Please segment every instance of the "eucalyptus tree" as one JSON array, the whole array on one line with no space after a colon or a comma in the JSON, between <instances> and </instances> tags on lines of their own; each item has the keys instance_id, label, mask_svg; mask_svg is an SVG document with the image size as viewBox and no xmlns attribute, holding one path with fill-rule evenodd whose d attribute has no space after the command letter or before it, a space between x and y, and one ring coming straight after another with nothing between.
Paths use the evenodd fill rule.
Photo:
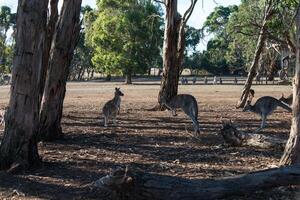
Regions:
<instances>
[{"instance_id":1,"label":"eucalyptus tree","mask_svg":"<svg viewBox=\"0 0 300 200\"><path fill-rule=\"evenodd\" d=\"M16 46L13 67L11 92L10 96L9 107L6 114L4 135L0 147L0 168L8 168L15 169L26 168L32 165L36 164L40 162L37 146L37 142L36 137L38 132L39 110L39 88L38 81L41 77L42 61L42 54L44 46L44 40L47 16L47 12L48 0L33 0L31 1L19 1L18 4L16 42Z\"/></svg>"},{"instance_id":2,"label":"eucalyptus tree","mask_svg":"<svg viewBox=\"0 0 300 200\"><path fill-rule=\"evenodd\" d=\"M82 80L85 73L87 72L88 74L88 78L92 78L95 68L94 64L92 62L93 52L94 54L93 49L88 43L86 39L86 31L90 28L91 24L95 21L96 18L95 11L88 5L81 8L81 30L80 30L78 43L74 51L74 55L70 66L70 71L69 78L72 80Z\"/></svg>"},{"instance_id":3,"label":"eucalyptus tree","mask_svg":"<svg viewBox=\"0 0 300 200\"><path fill-rule=\"evenodd\" d=\"M46 79L44 92L42 105L40 115L40 123L39 138L43 140L54 140L63 136L61 125L61 121L63 109L63 105L66 89L66 84L69 73L69 69L73 54L75 48L79 37L80 25L80 18L81 0L69 0L64 2L57 22L56 29L54 33L51 47L48 67L48 71Z\"/></svg>"},{"instance_id":4,"label":"eucalyptus tree","mask_svg":"<svg viewBox=\"0 0 300 200\"><path fill-rule=\"evenodd\" d=\"M6 6L1 6L0 9L0 73L10 70L11 64L12 64L13 44L14 46L13 37L8 39L8 32L10 28L13 31L15 31L16 18L16 14L11 12L10 8ZM13 33L12 36L14 35Z\"/></svg>"},{"instance_id":5,"label":"eucalyptus tree","mask_svg":"<svg viewBox=\"0 0 300 200\"><path fill-rule=\"evenodd\" d=\"M274 15L276 6L277 6L278 2L277 0L265 0L263 10L263 15L261 23L259 27L259 32L256 46L253 58L248 74L248 76L243 89L242 94L239 101L237 105L237 108L243 108L247 100L250 88L251 88L252 82L256 74L257 69L262 50L263 50L267 36L267 31L269 22L273 15Z\"/></svg>"},{"instance_id":6,"label":"eucalyptus tree","mask_svg":"<svg viewBox=\"0 0 300 200\"><path fill-rule=\"evenodd\" d=\"M293 105L292 103L293 111L292 123L291 127L289 139L288 139L283 156L281 157L280 164L282 165L299 164L300 162L300 94L300 40L300 2L299 0L297 8L296 23L296 42L295 46L296 60L296 66L294 79L293 84Z\"/></svg>"},{"instance_id":7,"label":"eucalyptus tree","mask_svg":"<svg viewBox=\"0 0 300 200\"><path fill-rule=\"evenodd\" d=\"M122 1L118 0L101 0L97 2L98 10L97 17L91 27L87 29L86 35L88 42L94 49L94 54L92 59L93 63L98 70L107 74L121 74L126 77L125 82L129 85L131 82L131 77L133 73L145 73L148 68L155 66L159 59L160 55L160 48L162 41L162 32L161 28L162 22L159 7L155 6L150 0L137 1L137 0Z\"/></svg>"},{"instance_id":8,"label":"eucalyptus tree","mask_svg":"<svg viewBox=\"0 0 300 200\"><path fill-rule=\"evenodd\" d=\"M163 98L169 101L173 96L177 95L178 90L178 86L179 76L182 66L184 57L185 43L185 29L187 22L194 10L197 0L191 0L190 5L181 17L177 5L177 0L155 0L165 6L165 28L164 32L163 55L163 75L161 80L160 89L158 96L158 104L154 109L163 109L163 106L161 104L161 99Z\"/></svg>"}]
</instances>

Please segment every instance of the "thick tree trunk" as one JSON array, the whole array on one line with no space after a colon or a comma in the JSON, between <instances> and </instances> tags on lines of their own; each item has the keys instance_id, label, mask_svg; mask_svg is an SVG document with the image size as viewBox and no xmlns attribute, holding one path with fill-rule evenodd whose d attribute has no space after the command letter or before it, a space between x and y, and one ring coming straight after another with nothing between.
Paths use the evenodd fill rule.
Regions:
<instances>
[{"instance_id":1,"label":"thick tree trunk","mask_svg":"<svg viewBox=\"0 0 300 200\"><path fill-rule=\"evenodd\" d=\"M38 82L40 79L40 72L42 68L42 54L44 47L45 31L46 25L48 0L33 0L29 1L23 0L19 0L18 6L16 44L16 51L13 63L13 69L11 91L9 106L5 119L5 127L4 136L0 148L0 168L18 167L22 168L26 168L39 162L39 158L37 146L36 136L38 132L39 106L39 87Z\"/></svg>"},{"instance_id":2,"label":"thick tree trunk","mask_svg":"<svg viewBox=\"0 0 300 200\"><path fill-rule=\"evenodd\" d=\"M132 84L132 72L129 68L127 71L126 69L125 76L125 84Z\"/></svg>"},{"instance_id":3,"label":"thick tree trunk","mask_svg":"<svg viewBox=\"0 0 300 200\"><path fill-rule=\"evenodd\" d=\"M132 173L125 170L118 170L113 173L102 178L90 185L90 188L94 188L94 192L89 192L100 199L114 200L133 199L146 200L150 199L155 200L192 200L196 199L207 200L213 200L243 194L250 194L258 190L270 189L275 187L293 185L298 185L300 182L300 165L296 165L286 167L264 170L238 176L215 179L208 179L188 180L183 178L138 172Z\"/></svg>"},{"instance_id":4,"label":"thick tree trunk","mask_svg":"<svg viewBox=\"0 0 300 200\"><path fill-rule=\"evenodd\" d=\"M250 69L248 73L248 76L243 89L242 94L236 108L242 108L244 107L248 97L250 89L252 85L252 82L256 74L261 53L263 49L265 41L267 37L266 30L267 32L267 23L268 21L271 17L273 13L273 7L272 9L273 3L272 1L268 1L268 3L270 4L266 5L265 12L265 14L259 35L253 60L251 64Z\"/></svg>"},{"instance_id":5,"label":"thick tree trunk","mask_svg":"<svg viewBox=\"0 0 300 200\"><path fill-rule=\"evenodd\" d=\"M268 149L271 148L283 150L286 143L286 140L279 139L274 137L266 136L259 134L249 133L245 133L238 130L236 128L230 121L229 123L225 123L220 131L220 133L223 137L224 140L227 145L232 146L249 146Z\"/></svg>"},{"instance_id":6,"label":"thick tree trunk","mask_svg":"<svg viewBox=\"0 0 300 200\"><path fill-rule=\"evenodd\" d=\"M81 4L81 0L67 0L69 1L64 1L61 13L56 29L53 42L51 49L51 53L49 63L49 69L46 81L46 83L40 119L40 139L45 140L54 140L62 137L61 121L63 109L63 103L65 95L66 89L66 83L69 72L69 68L73 54L74 49L77 43L79 34L80 26L79 20Z\"/></svg>"},{"instance_id":7,"label":"thick tree trunk","mask_svg":"<svg viewBox=\"0 0 300 200\"><path fill-rule=\"evenodd\" d=\"M285 150L280 162L281 165L293 164L300 163L300 9L298 5L298 10L296 20L297 33L296 54L296 64L295 75L293 85L293 114L292 123L291 127L290 134Z\"/></svg>"},{"instance_id":8,"label":"thick tree trunk","mask_svg":"<svg viewBox=\"0 0 300 200\"><path fill-rule=\"evenodd\" d=\"M52 41L55 30L55 26L58 18L58 7L57 9L58 1L60 0L50 0L50 17L47 26L47 28L45 40L45 46L43 52L43 66L41 72L41 78L39 84L40 89L39 90L39 102L41 103L43 95L48 66L49 61L50 51Z\"/></svg>"},{"instance_id":9,"label":"thick tree trunk","mask_svg":"<svg viewBox=\"0 0 300 200\"><path fill-rule=\"evenodd\" d=\"M178 89L179 74L182 61L179 60L178 55L178 47L182 45L178 44L179 37L179 33L181 22L181 18L177 11L177 0L166 0L165 29L164 34L163 57L163 72L160 89L158 97L158 103L160 104L162 96L167 100L170 100L173 96L177 95ZM164 109L160 106L159 104L160 109Z\"/></svg>"}]
</instances>

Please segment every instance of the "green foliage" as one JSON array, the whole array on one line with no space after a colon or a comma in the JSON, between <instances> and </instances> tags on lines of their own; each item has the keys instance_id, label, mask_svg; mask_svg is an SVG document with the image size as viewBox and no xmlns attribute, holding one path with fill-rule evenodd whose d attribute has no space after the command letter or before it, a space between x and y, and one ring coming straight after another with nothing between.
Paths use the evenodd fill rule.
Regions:
<instances>
[{"instance_id":1,"label":"green foliage","mask_svg":"<svg viewBox=\"0 0 300 200\"><path fill-rule=\"evenodd\" d=\"M13 53L13 42L8 43L8 32L11 27L12 30L15 26L16 20L16 15L15 13L11 13L11 9L10 8L6 6L2 6L0 9L0 73L4 73L9 71L12 63Z\"/></svg>"},{"instance_id":2,"label":"green foliage","mask_svg":"<svg viewBox=\"0 0 300 200\"><path fill-rule=\"evenodd\" d=\"M244 0L239 7L237 12L233 13L226 27L227 31L231 34L232 41L229 45L229 50L226 55L226 58L231 65L239 67L244 65L245 68L248 68L253 58L264 14L264 10L265 0ZM287 0L285 1L276 1L272 7L273 11L272 19L267 22L267 39L266 44L276 44L286 46L286 35L294 35L295 29L294 31L293 26L295 11L297 6L297 2L293 0Z\"/></svg>"},{"instance_id":3,"label":"green foliage","mask_svg":"<svg viewBox=\"0 0 300 200\"><path fill-rule=\"evenodd\" d=\"M190 26L186 25L185 30L185 40L186 50L191 51L196 51L196 48L202 36L201 37L201 33L200 30Z\"/></svg>"},{"instance_id":4,"label":"green foliage","mask_svg":"<svg viewBox=\"0 0 300 200\"><path fill-rule=\"evenodd\" d=\"M97 0L98 11L93 13L96 17L91 26L87 28L86 35L87 43L92 47L94 52L92 61L98 70L104 73L109 74L143 73L151 67L157 66L161 59L160 55L163 35L161 13L158 7L157 7L148 0L141 1L135 0L124 1L118 0Z\"/></svg>"},{"instance_id":5,"label":"green foliage","mask_svg":"<svg viewBox=\"0 0 300 200\"><path fill-rule=\"evenodd\" d=\"M227 25L231 13L236 12L238 9L238 7L234 5L235 6L230 6L226 7L220 6L216 7L213 12L209 15L204 23L203 27L203 31L204 31L210 34L212 33L216 35L220 35L224 34L224 30L226 25Z\"/></svg>"},{"instance_id":6,"label":"green foliage","mask_svg":"<svg viewBox=\"0 0 300 200\"><path fill-rule=\"evenodd\" d=\"M229 48L229 45L231 41L231 36L227 32L226 27L231 16L233 12L237 12L238 8L237 6L227 6L229 7L217 6L214 10L207 18L202 28L202 32L205 36L206 34L214 36L209 40L207 44L207 50L203 52L197 57L199 61L198 68L200 69L204 69L209 72L215 74L225 74L229 73L229 66L228 62L225 57L226 54Z\"/></svg>"},{"instance_id":7,"label":"green foliage","mask_svg":"<svg viewBox=\"0 0 300 200\"><path fill-rule=\"evenodd\" d=\"M80 31L79 40L77 45L74 51L74 53L72 61L70 68L70 78L79 80L82 79L85 72L92 74L93 71L95 71L95 67L92 62L93 53L92 49L86 41L85 38L85 31L90 27L91 27L92 22L95 21L96 17L93 10L90 6L86 6L81 8L82 20L83 24L82 25L82 30Z\"/></svg>"},{"instance_id":8,"label":"green foliage","mask_svg":"<svg viewBox=\"0 0 300 200\"><path fill-rule=\"evenodd\" d=\"M211 73L227 73L232 69L248 68L252 62L261 26L263 21L265 5L266 0L242 0L241 4L238 6L223 7L223 6L216 7L214 11L208 16L202 28L203 34L212 36L207 45L207 50L201 53L198 57L205 60L205 66L201 64L200 68L204 68ZM283 46L287 46L286 40L288 35L292 41L295 34L294 21L295 11L299 1L293 0L288 0L278 1L274 0L272 18L267 23L267 46L273 44Z\"/></svg>"}]
</instances>

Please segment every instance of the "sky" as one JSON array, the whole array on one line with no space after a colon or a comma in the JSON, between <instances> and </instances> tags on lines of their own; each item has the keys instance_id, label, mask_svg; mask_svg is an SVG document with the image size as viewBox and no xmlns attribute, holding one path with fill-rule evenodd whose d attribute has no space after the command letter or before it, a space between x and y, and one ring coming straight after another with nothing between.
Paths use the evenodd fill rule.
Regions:
<instances>
[{"instance_id":1,"label":"sky","mask_svg":"<svg viewBox=\"0 0 300 200\"><path fill-rule=\"evenodd\" d=\"M241 1L242 0L198 0L193 13L192 14L188 22L188 25L197 28L201 28L208 15L213 11L216 6L220 6L239 5ZM7 6L11 7L13 12L17 12L16 11L18 0L0 0L0 6L6 5ZM178 0L178 9L181 14L188 8L190 4L190 0ZM82 0L82 5L89 5L94 8L96 7L96 0ZM199 46L199 50L203 50L206 46L207 41L210 37L206 38L202 41L201 42ZM64 1L60 0L60 4Z\"/></svg>"}]
</instances>

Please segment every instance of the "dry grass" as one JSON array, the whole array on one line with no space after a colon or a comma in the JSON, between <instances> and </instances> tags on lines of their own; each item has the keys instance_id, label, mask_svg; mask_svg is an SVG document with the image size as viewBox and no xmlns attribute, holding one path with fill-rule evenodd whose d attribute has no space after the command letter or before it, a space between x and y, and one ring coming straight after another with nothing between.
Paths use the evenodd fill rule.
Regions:
<instances>
[{"instance_id":1,"label":"dry grass","mask_svg":"<svg viewBox=\"0 0 300 200\"><path fill-rule=\"evenodd\" d=\"M44 162L42 167L21 175L11 176L4 173L0 173L0 199L37 199L71 199L84 198L81 189L83 185L95 180L104 175L117 166L128 166L132 169L138 168L149 172L194 179L228 176L276 166L282 153L271 149L269 150L256 149L249 147L235 148L222 146L222 139L218 134L222 120L231 119L242 129L246 131L252 131L259 127L260 121L259 117L252 113L244 113L234 108L243 86L219 85L215 86L193 85L180 86L179 93L189 93L195 96L199 104L199 116L201 131L201 142L194 140L189 135L192 131L192 123L181 111L177 117L171 117L169 112L156 112L146 111L147 108L151 108L156 102L159 87L158 82L141 83L127 86L120 83L108 83L86 82L85 83L69 83L64 108L63 129L65 136L64 140L51 143L39 143L40 154ZM112 98L114 87L120 87L125 95L122 101L121 110L117 127L103 127L103 122L100 116L102 107L106 101ZM279 108L268 120L268 127L260 133L282 138L288 138L291 114ZM293 194L288 188L250 195L242 199L287 199L292 198ZM264 86L254 86L256 93L256 98L265 95L280 97L281 93L290 94L291 86ZM8 101L8 86L0 87L0 108L4 108Z\"/></svg>"}]
</instances>

